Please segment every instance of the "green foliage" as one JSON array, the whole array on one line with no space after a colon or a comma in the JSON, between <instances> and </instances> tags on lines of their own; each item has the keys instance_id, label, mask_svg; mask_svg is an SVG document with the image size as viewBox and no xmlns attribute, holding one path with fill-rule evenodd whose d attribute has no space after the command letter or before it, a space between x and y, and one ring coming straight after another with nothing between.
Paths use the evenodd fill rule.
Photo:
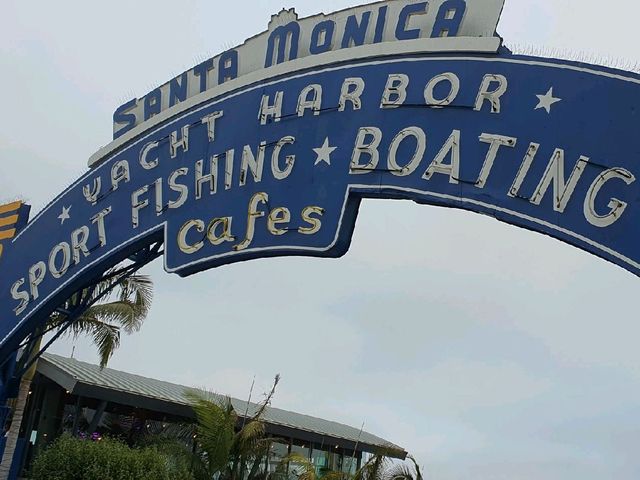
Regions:
<instances>
[{"instance_id":1,"label":"green foliage","mask_svg":"<svg viewBox=\"0 0 640 480\"><path fill-rule=\"evenodd\" d=\"M192 476L188 472L188 466L178 458L166 455L154 448L132 449L119 441L107 439L95 442L77 439L65 434L55 442L37 458L33 465L31 479L37 480L192 480Z\"/></svg>"},{"instance_id":2,"label":"green foliage","mask_svg":"<svg viewBox=\"0 0 640 480\"><path fill-rule=\"evenodd\" d=\"M188 397L196 414L198 422L197 429L197 438L202 450L205 454L208 473L211 477L215 473L223 470L227 466L234 437L234 430L237 420L237 416L228 398L223 402L219 402L211 398L206 398L194 393L188 393Z\"/></svg>"},{"instance_id":3,"label":"green foliage","mask_svg":"<svg viewBox=\"0 0 640 480\"><path fill-rule=\"evenodd\" d=\"M316 472L316 469L309 459L297 453L292 453L281 460L276 468L275 472L271 476L272 480L288 480L292 475L289 474L290 464L295 464L297 471L297 480L318 480L318 476ZM334 480L348 480L340 478Z\"/></svg>"},{"instance_id":4,"label":"green foliage","mask_svg":"<svg viewBox=\"0 0 640 480\"><path fill-rule=\"evenodd\" d=\"M280 379L278 374L269 393L250 417L236 413L229 398L188 390L185 395L194 411L197 421L194 430L180 426L172 431L165 430L161 435L147 438L148 444L183 465L187 465L195 480L293 480L424 480L420 468L412 456L407 457L409 462L402 463L392 459L400 453L396 450L382 450L372 457L353 474L324 469L319 472L314 464L307 458L294 452L281 459L273 472L265 472L264 465L270 457L273 440L266 435L264 417Z\"/></svg>"},{"instance_id":5,"label":"green foliage","mask_svg":"<svg viewBox=\"0 0 640 480\"><path fill-rule=\"evenodd\" d=\"M265 428L262 418L273 396L280 377L276 376L273 386L254 414L240 423L240 418L234 409L229 398L193 391L186 391L185 395L194 410L197 420L194 430L179 428L173 431L166 431L159 435L147 438L146 442L182 464L187 464L195 480L209 480L215 477L218 480L265 480L264 464L270 452L271 440L265 436Z\"/></svg>"},{"instance_id":6,"label":"green foliage","mask_svg":"<svg viewBox=\"0 0 640 480\"><path fill-rule=\"evenodd\" d=\"M395 462L388 456L388 452L381 452L368 460L355 474L351 480L423 480L422 474L419 466L413 456L409 455L407 457L411 464Z\"/></svg>"},{"instance_id":7,"label":"green foliage","mask_svg":"<svg viewBox=\"0 0 640 480\"><path fill-rule=\"evenodd\" d=\"M410 455L406 456L410 463L393 460L389 455L393 453L392 451L383 451L373 456L353 474L330 470L318 474L315 465L306 458L296 453L284 457L278 465L274 473L269 476L268 480L289 480L293 477L290 472L290 464L295 464L297 472L294 478L298 480L424 480L420 468L415 459Z\"/></svg>"},{"instance_id":8,"label":"green foliage","mask_svg":"<svg viewBox=\"0 0 640 480\"><path fill-rule=\"evenodd\" d=\"M222 399L193 392L186 392L197 418L196 434L199 447L194 462L199 466L198 470L207 473L203 476L196 474L198 479L216 476L221 480L253 480L261 473L259 469L269 451L269 440L265 438L264 425L260 417L265 409L260 409L257 415L246 421L240 430L236 431L238 416L234 410L228 398Z\"/></svg>"},{"instance_id":9,"label":"green foliage","mask_svg":"<svg viewBox=\"0 0 640 480\"><path fill-rule=\"evenodd\" d=\"M120 276L110 277L118 271L117 267L105 274L108 279L100 282L95 289L86 289L72 295L62 306L64 311L72 311L83 303L91 305L81 316L73 321L68 332L75 337L86 335L91 337L98 350L100 358L100 366L105 367L113 354L120 344L122 330L128 335L139 331L150 309L153 296L153 283L147 275L135 274L128 277ZM53 329L61 328L67 323L68 319L65 313L54 312L48 322L48 328Z\"/></svg>"}]
</instances>

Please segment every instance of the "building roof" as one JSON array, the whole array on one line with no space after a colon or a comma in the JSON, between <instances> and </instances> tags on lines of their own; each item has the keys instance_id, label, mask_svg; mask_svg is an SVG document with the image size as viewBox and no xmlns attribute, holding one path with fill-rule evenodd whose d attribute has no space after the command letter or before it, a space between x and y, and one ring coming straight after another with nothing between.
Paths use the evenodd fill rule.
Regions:
<instances>
[{"instance_id":1,"label":"building roof","mask_svg":"<svg viewBox=\"0 0 640 480\"><path fill-rule=\"evenodd\" d=\"M190 418L194 416L185 393L196 389L107 368L103 369L96 365L51 354L44 354L38 363L37 371L50 379L72 394L170 414ZM305 432L310 441L339 445L345 448L356 449L374 453L383 448L391 456L403 458L407 455L403 448L374 435L356 428L335 422L272 407L267 407L263 417L269 432L282 435ZM250 402L247 409L247 401L230 398L234 410L241 416L247 411L248 417L252 417L260 406Z\"/></svg>"}]
</instances>

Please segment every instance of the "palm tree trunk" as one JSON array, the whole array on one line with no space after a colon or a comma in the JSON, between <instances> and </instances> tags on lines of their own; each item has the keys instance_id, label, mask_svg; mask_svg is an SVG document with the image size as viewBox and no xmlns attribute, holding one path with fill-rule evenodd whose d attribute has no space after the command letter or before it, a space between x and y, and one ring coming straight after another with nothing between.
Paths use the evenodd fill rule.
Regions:
<instances>
[{"instance_id":1,"label":"palm tree trunk","mask_svg":"<svg viewBox=\"0 0 640 480\"><path fill-rule=\"evenodd\" d=\"M17 443L26 405L28 398L32 380L24 377L20 384L17 400L10 427L6 436L6 442L1 464L0 465L0 480L6 480L8 479Z\"/></svg>"},{"instance_id":2,"label":"palm tree trunk","mask_svg":"<svg viewBox=\"0 0 640 480\"><path fill-rule=\"evenodd\" d=\"M32 381L36 372L37 362L35 362L21 379L18 396L16 400L10 427L6 435L6 442L5 447L0 465L0 480L8 480L19 435ZM23 355L27 355L30 361L36 353L40 351L41 345L41 336L34 344L30 352L23 352Z\"/></svg>"}]
</instances>

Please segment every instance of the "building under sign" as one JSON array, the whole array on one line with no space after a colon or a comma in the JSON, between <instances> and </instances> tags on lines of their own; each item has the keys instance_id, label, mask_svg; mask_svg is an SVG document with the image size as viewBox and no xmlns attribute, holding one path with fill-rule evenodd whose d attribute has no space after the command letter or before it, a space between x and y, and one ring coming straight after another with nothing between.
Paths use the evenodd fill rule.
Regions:
<instances>
[{"instance_id":1,"label":"building under sign","mask_svg":"<svg viewBox=\"0 0 640 480\"><path fill-rule=\"evenodd\" d=\"M193 423L195 416L185 397L186 387L111 369L101 369L95 365L46 353L39 362L21 432L25 444L23 465L28 466L39 451L64 432L81 432L88 435L94 433L115 435L133 442L142 435L156 432L173 424ZM280 459L289 453L298 453L311 460L320 473L324 470L354 471L361 463L364 456L384 450L391 456L403 459L406 455L404 449L390 442L359 429L335 422L275 408L268 407L264 416L267 434L275 440L269 468L274 469ZM253 416L259 405L231 397L232 404L240 419Z\"/></svg>"}]
</instances>

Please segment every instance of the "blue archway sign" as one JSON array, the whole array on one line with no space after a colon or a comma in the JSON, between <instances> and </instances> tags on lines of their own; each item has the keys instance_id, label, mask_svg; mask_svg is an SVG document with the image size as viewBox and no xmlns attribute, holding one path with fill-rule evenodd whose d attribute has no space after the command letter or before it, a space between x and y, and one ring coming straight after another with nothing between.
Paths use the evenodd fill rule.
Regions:
<instances>
[{"instance_id":1,"label":"blue archway sign","mask_svg":"<svg viewBox=\"0 0 640 480\"><path fill-rule=\"evenodd\" d=\"M338 257L348 250L361 198L409 199L420 203L469 210L557 238L640 275L640 190L636 177L640 171L640 136L636 133L640 108L640 77L630 73L570 62L510 55L495 38L438 38L373 45L374 28L368 45L288 60L266 46L277 65L191 95L178 95L181 82L173 81L150 97L127 104L116 112L116 140L91 159L91 169L43 210L5 248L0 263L0 351L4 357L63 300L99 272L157 240L165 241L165 270L184 276L225 264L262 257L292 255ZM396 35L410 32L411 15L424 3L404 1L374 5L394 7L405 19ZM224 53L226 69L243 57ZM459 2L440 2L448 12ZM325 16L314 23L330 30ZM147 108L158 110L145 120ZM455 18L455 10L442 18ZM365 18L361 6L357 18Z\"/></svg>"}]
</instances>

